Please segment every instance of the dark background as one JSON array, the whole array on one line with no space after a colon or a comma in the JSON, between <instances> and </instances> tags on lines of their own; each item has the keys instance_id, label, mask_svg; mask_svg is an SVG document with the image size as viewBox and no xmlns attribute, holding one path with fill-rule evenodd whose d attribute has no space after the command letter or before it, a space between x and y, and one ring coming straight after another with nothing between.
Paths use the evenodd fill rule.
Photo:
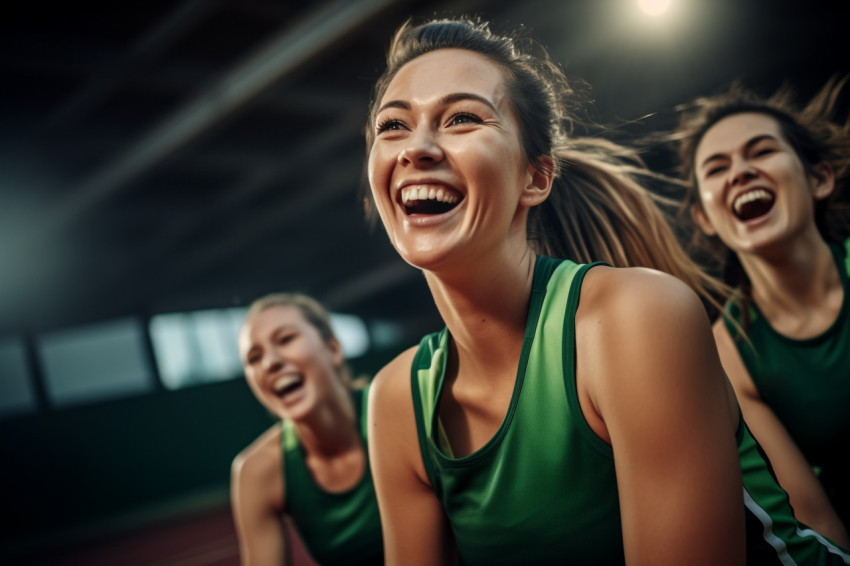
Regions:
<instances>
[{"instance_id":1,"label":"dark background","mask_svg":"<svg viewBox=\"0 0 850 566\"><path fill-rule=\"evenodd\" d=\"M398 258L380 227L370 229L359 206L364 152L363 132L372 84L383 68L383 56L393 30L408 16L481 15L503 31L521 24L547 47L571 78L586 80L592 88L591 115L604 124L628 123L634 133L672 125L670 109L698 95L720 91L736 79L766 94L787 80L807 97L835 73L848 73L850 2L767 0L674 0L667 14L656 19L642 14L634 0L410 1L153 0L105 3L31 1L4 4L0 20L0 335L25 336L119 317L240 306L269 291L292 290L312 294L334 310L399 324L399 349L440 324L421 275ZM64 410L44 404L36 414L0 420L3 525L0 548L14 555L80 541L176 517L190 509L225 507L230 458L270 422L240 379L223 383ZM375 352L356 363L371 373L393 352Z\"/></svg>"}]
</instances>

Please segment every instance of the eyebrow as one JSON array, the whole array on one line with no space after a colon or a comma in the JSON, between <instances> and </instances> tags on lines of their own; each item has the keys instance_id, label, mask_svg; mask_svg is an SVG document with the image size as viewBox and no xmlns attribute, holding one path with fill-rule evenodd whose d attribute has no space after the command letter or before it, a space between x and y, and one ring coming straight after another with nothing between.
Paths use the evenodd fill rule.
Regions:
<instances>
[{"instance_id":1,"label":"eyebrow","mask_svg":"<svg viewBox=\"0 0 850 566\"><path fill-rule=\"evenodd\" d=\"M764 140L778 141L775 136L768 134L763 134L754 137L747 141L744 147L745 151L751 148L755 145ZM706 167L711 161L724 158L726 155L722 153L715 153L704 160L700 166L701 169Z\"/></svg>"},{"instance_id":2,"label":"eyebrow","mask_svg":"<svg viewBox=\"0 0 850 566\"><path fill-rule=\"evenodd\" d=\"M479 95L471 93L460 92L446 95L440 101L440 105L446 105L465 100L473 100L483 103L496 113L498 113L497 108L487 99ZM410 110L411 106L409 102L402 100L393 100L384 104L377 110L376 115L389 108L399 108L405 110Z\"/></svg>"}]
</instances>

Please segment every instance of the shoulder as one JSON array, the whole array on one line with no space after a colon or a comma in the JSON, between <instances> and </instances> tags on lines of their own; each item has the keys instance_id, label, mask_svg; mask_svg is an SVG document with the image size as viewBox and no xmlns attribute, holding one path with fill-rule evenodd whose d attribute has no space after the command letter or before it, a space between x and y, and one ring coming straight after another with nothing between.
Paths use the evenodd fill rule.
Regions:
<instances>
[{"instance_id":1,"label":"shoulder","mask_svg":"<svg viewBox=\"0 0 850 566\"><path fill-rule=\"evenodd\" d=\"M231 466L231 476L233 489L241 492L266 490L273 497L279 490L281 502L283 497L283 464L280 423L276 423L238 454L234 459Z\"/></svg>"},{"instance_id":2,"label":"shoulder","mask_svg":"<svg viewBox=\"0 0 850 566\"><path fill-rule=\"evenodd\" d=\"M684 392L683 388L694 391L710 385L706 383L697 386L698 381L716 382L722 374L707 313L697 295L686 285L670 275L644 268L615 268L599 267L589 271L583 288L576 319L577 377L579 389L586 394L603 419L606 409L623 414L621 405L640 398L646 406L657 403L676 402L675 395Z\"/></svg>"},{"instance_id":3,"label":"shoulder","mask_svg":"<svg viewBox=\"0 0 850 566\"><path fill-rule=\"evenodd\" d=\"M599 266L589 270L582 285L580 307L582 314L600 322L616 323L618 328L630 329L645 327L657 328L663 325L675 327L697 324L706 329L709 325L707 313L695 292L680 280L666 273L646 268L618 268Z\"/></svg>"},{"instance_id":4,"label":"shoulder","mask_svg":"<svg viewBox=\"0 0 850 566\"><path fill-rule=\"evenodd\" d=\"M759 395L756 387L742 358L735 340L731 335L724 319L721 317L713 323L712 329L721 362L727 376L737 393L741 399L752 398L758 399Z\"/></svg>"},{"instance_id":5,"label":"shoulder","mask_svg":"<svg viewBox=\"0 0 850 566\"><path fill-rule=\"evenodd\" d=\"M392 360L377 373L371 384L369 394L369 402L370 412L376 404L382 405L386 404L391 405L402 401L405 397L409 399L410 391L410 379L412 364L418 348L416 346L407 349Z\"/></svg>"}]
</instances>

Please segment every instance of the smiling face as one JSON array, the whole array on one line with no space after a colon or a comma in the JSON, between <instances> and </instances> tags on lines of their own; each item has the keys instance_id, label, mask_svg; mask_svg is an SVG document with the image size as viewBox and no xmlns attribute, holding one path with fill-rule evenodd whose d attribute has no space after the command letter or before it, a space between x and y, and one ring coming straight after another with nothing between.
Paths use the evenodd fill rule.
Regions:
<instances>
[{"instance_id":1,"label":"smiling face","mask_svg":"<svg viewBox=\"0 0 850 566\"><path fill-rule=\"evenodd\" d=\"M814 202L827 196L833 190L831 171L821 165L815 168L820 173L817 177L807 174L803 163L783 134L778 122L769 115L757 113L740 113L721 119L707 130L697 146L694 165L701 204L693 209L694 218L707 235L716 235L735 252L754 253L785 242L804 232L815 233Z\"/></svg>"},{"instance_id":2,"label":"smiling face","mask_svg":"<svg viewBox=\"0 0 850 566\"><path fill-rule=\"evenodd\" d=\"M327 341L323 340L318 330L306 320L298 307L290 305L274 305L258 312L245 323L239 335L239 350L247 381L257 399L268 409L281 418L297 420L310 412L322 399L339 378L338 371L344 360L339 342L334 339Z\"/></svg>"},{"instance_id":3,"label":"smiling face","mask_svg":"<svg viewBox=\"0 0 850 566\"><path fill-rule=\"evenodd\" d=\"M374 125L375 137L369 156L368 171L370 184L377 209L393 245L407 262L421 268L434 268L447 258L451 251L464 248L466 258L506 240L506 234L515 234L524 240L527 208L545 199L551 179L541 181L541 174L527 162L519 142L519 127L509 100L503 74L498 66L477 53L458 49L440 49L420 56L403 66L390 83L378 106Z\"/></svg>"}]
</instances>

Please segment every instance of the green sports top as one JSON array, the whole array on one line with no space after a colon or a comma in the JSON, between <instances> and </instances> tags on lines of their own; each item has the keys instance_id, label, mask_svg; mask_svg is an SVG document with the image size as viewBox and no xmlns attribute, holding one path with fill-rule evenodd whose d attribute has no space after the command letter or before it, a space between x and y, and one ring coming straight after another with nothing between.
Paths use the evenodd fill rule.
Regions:
<instances>
[{"instance_id":1,"label":"green sports top","mask_svg":"<svg viewBox=\"0 0 850 566\"><path fill-rule=\"evenodd\" d=\"M466 457L453 458L439 421L438 405L444 383L450 336L447 329L424 337L415 356L411 374L419 444L426 472L451 525L461 565L625 564L618 495L612 448L594 433L583 417L576 390L574 322L582 279L591 266L540 256L536 263L528 317L514 390L505 418L494 436L482 447ZM850 559L814 532L804 529L794 521L786 495L775 482L757 446L741 420L738 437L748 521L748 560L754 564L850 564Z\"/></svg>"},{"instance_id":2,"label":"green sports top","mask_svg":"<svg viewBox=\"0 0 850 566\"><path fill-rule=\"evenodd\" d=\"M844 290L844 300L836 320L824 333L808 339L796 340L782 335L775 331L754 303L750 303L749 315L750 325L747 334L752 345L739 337L738 328L727 318L726 325L761 398L771 407L810 463L820 469L820 477L835 507L846 524L850 525L850 465L848 455L850 444L850 326L848 276L850 265L849 240L842 246L830 244ZM726 307L727 315L742 325L742 312L738 303L732 300Z\"/></svg>"},{"instance_id":3,"label":"green sports top","mask_svg":"<svg viewBox=\"0 0 850 566\"><path fill-rule=\"evenodd\" d=\"M303 450L291 421L282 421L282 441L285 482L285 512L290 516L297 531L313 558L322 566L383 565L383 542L379 515L366 447L367 433L366 421L368 394L368 385L366 389L355 391L353 395L367 460L363 478L349 490L339 493L327 492L317 485L305 462Z\"/></svg>"}]
</instances>

